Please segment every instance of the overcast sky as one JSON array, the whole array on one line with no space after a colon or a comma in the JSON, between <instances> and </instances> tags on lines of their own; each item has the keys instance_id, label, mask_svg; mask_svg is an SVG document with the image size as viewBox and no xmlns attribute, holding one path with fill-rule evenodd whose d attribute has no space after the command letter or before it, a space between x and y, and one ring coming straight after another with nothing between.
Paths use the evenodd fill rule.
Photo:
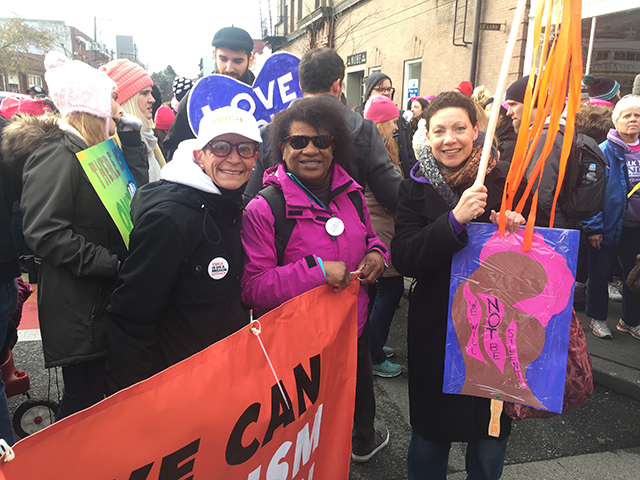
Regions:
<instances>
[{"instance_id":1,"label":"overcast sky","mask_svg":"<svg viewBox=\"0 0 640 480\"><path fill-rule=\"evenodd\" d=\"M268 19L267 0L212 0L207 2L198 0L156 2L135 0L88 1L68 0L27 0L17 1L0 0L0 16L6 17L16 15L26 19L60 20L94 38L94 15L97 22L97 40L115 51L115 35L133 35L140 60L149 66L150 73L163 70L170 64L179 76L196 77L200 71L198 65L201 57L211 56L213 36L218 29L232 24L248 31L252 38L261 38L259 5L262 1L262 15Z\"/></svg>"}]
</instances>

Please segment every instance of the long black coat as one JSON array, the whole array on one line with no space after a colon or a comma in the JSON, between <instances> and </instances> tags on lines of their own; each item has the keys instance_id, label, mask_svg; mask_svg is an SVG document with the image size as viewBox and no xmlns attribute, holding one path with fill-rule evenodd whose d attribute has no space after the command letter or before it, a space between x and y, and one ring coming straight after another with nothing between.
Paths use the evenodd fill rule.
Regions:
<instances>
[{"instance_id":1,"label":"long black coat","mask_svg":"<svg viewBox=\"0 0 640 480\"><path fill-rule=\"evenodd\" d=\"M443 384L447 318L452 255L468 245L468 237L465 231L456 237L449 222L448 215L451 209L430 184L409 177L401 184L398 207L396 213L395 235L391 243L392 261L397 270L403 275L416 278L417 282L410 299L408 333L409 389L411 425L416 432L428 440L439 443L490 438L487 433L490 419L490 399L441 393ZM499 210L504 181L509 165L499 162L486 179L489 197L485 214L476 221L487 222L492 209ZM511 419L502 413L500 439L504 438L510 434Z\"/></svg>"},{"instance_id":2,"label":"long black coat","mask_svg":"<svg viewBox=\"0 0 640 480\"><path fill-rule=\"evenodd\" d=\"M14 121L4 129L3 154L10 167L22 176L21 208L23 215L23 231L27 243L42 260L38 286L38 313L46 368L62 366L105 357L107 348L106 317L105 310L111 293L115 287L120 261L127 249L117 228L84 172L75 154L88 147L79 133L61 121L25 116ZM137 172L146 173L145 150L141 143L136 147L129 148L123 145L123 153L138 185L145 180L135 176Z\"/></svg>"}]
</instances>

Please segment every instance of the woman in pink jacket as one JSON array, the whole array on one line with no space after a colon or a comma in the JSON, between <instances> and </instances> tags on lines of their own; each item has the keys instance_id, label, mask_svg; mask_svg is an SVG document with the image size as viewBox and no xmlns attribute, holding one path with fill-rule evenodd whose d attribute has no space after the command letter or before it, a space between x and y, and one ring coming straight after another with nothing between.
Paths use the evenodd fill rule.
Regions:
<instances>
[{"instance_id":1,"label":"woman in pink jacket","mask_svg":"<svg viewBox=\"0 0 640 480\"><path fill-rule=\"evenodd\" d=\"M358 373L352 444L352 458L356 461L367 461L388 443L389 434L384 426L374 426L375 404L369 348L370 330L367 315L368 298L364 286L375 281L382 273L389 259L387 248L375 236L361 188L347 173L343 167L348 164L351 141L341 111L342 105L329 95L297 100L286 110L277 114L269 131L273 166L264 173L264 188L248 205L243 220L242 240L245 251L245 268L242 281L242 301L261 314L300 294L324 284L334 285L334 291L344 290L351 280L351 272L358 272L361 284L358 299Z\"/></svg>"}]
</instances>

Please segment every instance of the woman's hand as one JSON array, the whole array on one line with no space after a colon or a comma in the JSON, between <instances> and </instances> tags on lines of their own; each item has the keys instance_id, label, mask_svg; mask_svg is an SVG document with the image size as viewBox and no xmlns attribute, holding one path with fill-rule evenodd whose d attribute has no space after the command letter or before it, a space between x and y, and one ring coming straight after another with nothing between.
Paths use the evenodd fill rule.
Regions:
<instances>
[{"instance_id":1,"label":"woman's hand","mask_svg":"<svg viewBox=\"0 0 640 480\"><path fill-rule=\"evenodd\" d=\"M487 188L483 185L477 186L473 185L464 191L458 203L452 212L457 221L463 225L483 214L487 201Z\"/></svg>"},{"instance_id":2,"label":"woman's hand","mask_svg":"<svg viewBox=\"0 0 640 480\"><path fill-rule=\"evenodd\" d=\"M602 240L603 238L602 234L594 234L596 235L592 235L588 236L588 239L592 247L599 250L601 247Z\"/></svg>"},{"instance_id":3,"label":"woman's hand","mask_svg":"<svg viewBox=\"0 0 640 480\"><path fill-rule=\"evenodd\" d=\"M518 231L519 227L525 224L525 220L522 215L514 211L506 210L505 214L506 222L506 230L512 233L516 233ZM499 213L495 212L495 210L491 210L490 220L492 223L497 225L499 222Z\"/></svg>"},{"instance_id":4,"label":"woman's hand","mask_svg":"<svg viewBox=\"0 0 640 480\"><path fill-rule=\"evenodd\" d=\"M356 271L360 271L359 276L362 284L373 284L380 276L384 271L385 267L384 258L379 252L371 251L360 261L356 268Z\"/></svg>"},{"instance_id":5,"label":"woman's hand","mask_svg":"<svg viewBox=\"0 0 640 480\"><path fill-rule=\"evenodd\" d=\"M337 293L345 289L351 282L351 275L345 263L341 261L324 261L323 263L325 271L326 283L333 286L333 291Z\"/></svg>"}]
</instances>

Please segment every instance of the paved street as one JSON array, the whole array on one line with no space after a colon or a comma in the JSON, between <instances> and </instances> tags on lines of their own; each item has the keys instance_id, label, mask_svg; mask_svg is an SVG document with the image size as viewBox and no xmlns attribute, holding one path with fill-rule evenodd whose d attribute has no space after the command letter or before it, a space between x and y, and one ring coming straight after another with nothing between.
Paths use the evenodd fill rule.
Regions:
<instances>
[{"instance_id":1,"label":"paved street","mask_svg":"<svg viewBox=\"0 0 640 480\"><path fill-rule=\"evenodd\" d=\"M515 423L507 452L504 480L529 479L533 480L594 479L631 479L640 477L640 402L597 384L592 400L582 408L551 419L532 419ZM366 464L352 464L349 480L406 480L406 455L410 434L406 371L402 376L391 379L375 379L378 420L389 428L391 435L390 445ZM32 387L30 393L35 398L47 398L50 382L50 394L54 399L57 395L55 371L45 371L42 362L41 345L39 341L20 341L14 350L17 367L26 370L30 375ZM388 344L396 349L394 360L406 367L406 317L407 303L404 299L394 320ZM605 343L595 338L587 327L586 334L592 351L598 353L603 349L639 352L640 344L629 336L614 333L614 341ZM464 472L464 446L456 443L451 450L449 480L462 480L467 477ZM8 399L12 413L25 399L21 396ZM612 318L619 314L619 304L611 304ZM59 377L61 390L63 380Z\"/></svg>"}]
</instances>

